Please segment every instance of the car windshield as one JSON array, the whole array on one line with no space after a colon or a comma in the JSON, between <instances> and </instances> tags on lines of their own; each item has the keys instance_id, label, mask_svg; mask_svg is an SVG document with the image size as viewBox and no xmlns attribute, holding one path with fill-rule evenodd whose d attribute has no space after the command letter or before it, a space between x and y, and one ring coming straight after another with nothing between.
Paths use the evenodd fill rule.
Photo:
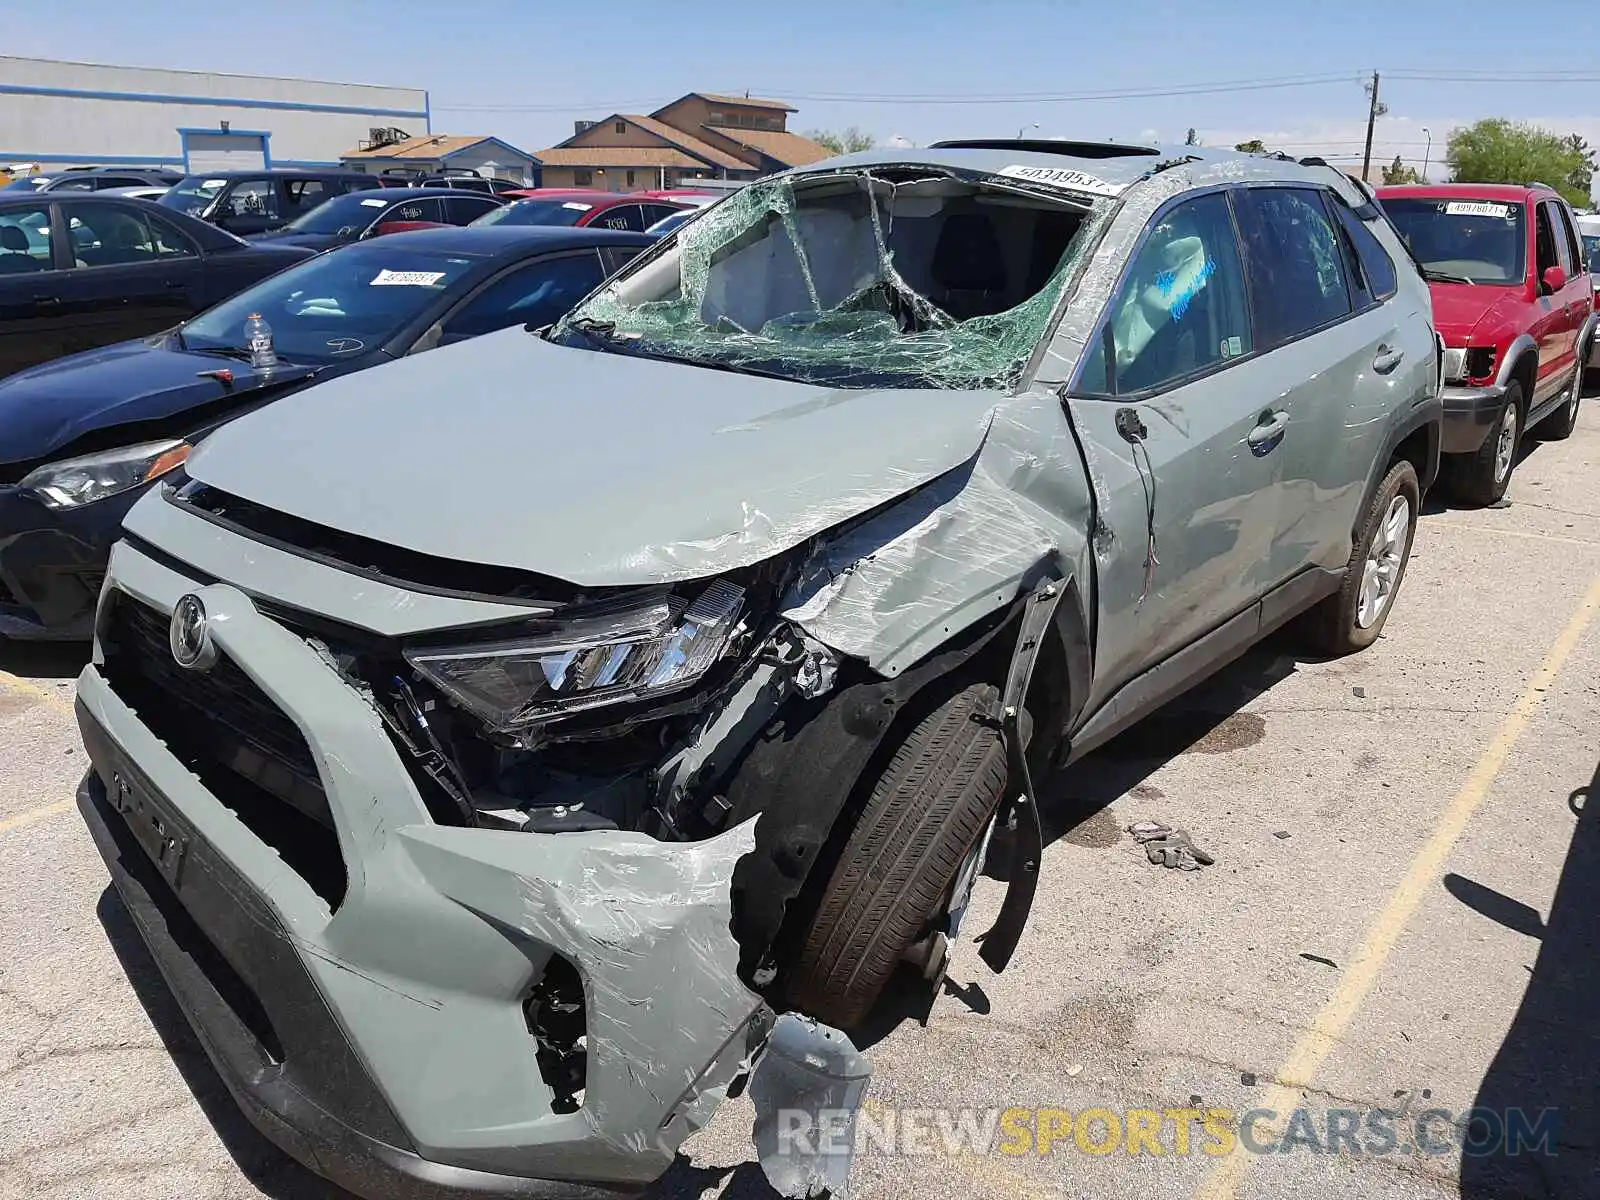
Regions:
<instances>
[{"instance_id":1,"label":"car windshield","mask_svg":"<svg viewBox=\"0 0 1600 1200\"><path fill-rule=\"evenodd\" d=\"M395 197L378 194L381 189L367 189L332 198L296 218L285 227L287 232L316 234L351 235L364 230L387 209L399 202Z\"/></svg>"},{"instance_id":2,"label":"car windshield","mask_svg":"<svg viewBox=\"0 0 1600 1200\"><path fill-rule=\"evenodd\" d=\"M1027 364L1086 248L1089 208L1045 187L933 169L880 169L784 178L753 184L678 229L659 254L647 255L558 324L551 336L563 342L844 387L1009 388Z\"/></svg>"},{"instance_id":3,"label":"car windshield","mask_svg":"<svg viewBox=\"0 0 1600 1200\"><path fill-rule=\"evenodd\" d=\"M474 226L506 225L511 226L575 226L595 205L578 201L532 200L516 200L492 210L470 222Z\"/></svg>"},{"instance_id":4,"label":"car windshield","mask_svg":"<svg viewBox=\"0 0 1600 1200\"><path fill-rule=\"evenodd\" d=\"M1586 232L1581 235L1585 254L1585 259L1591 271L1600 270L1600 233L1590 233Z\"/></svg>"},{"instance_id":5,"label":"car windshield","mask_svg":"<svg viewBox=\"0 0 1600 1200\"><path fill-rule=\"evenodd\" d=\"M188 176L172 186L158 202L162 205L192 215L200 215L226 186L226 180L202 176Z\"/></svg>"},{"instance_id":6,"label":"car windshield","mask_svg":"<svg viewBox=\"0 0 1600 1200\"><path fill-rule=\"evenodd\" d=\"M321 364L343 360L381 346L482 260L438 251L406 249L386 240L364 243L309 259L246 290L203 313L180 328L188 349L237 351L246 346L245 323L252 314L260 314L271 328L276 352L288 361Z\"/></svg>"},{"instance_id":7,"label":"car windshield","mask_svg":"<svg viewBox=\"0 0 1600 1200\"><path fill-rule=\"evenodd\" d=\"M1523 281L1526 250L1524 204L1463 198L1418 198L1386 198L1381 203L1429 280L1481 284L1519 284Z\"/></svg>"}]
</instances>

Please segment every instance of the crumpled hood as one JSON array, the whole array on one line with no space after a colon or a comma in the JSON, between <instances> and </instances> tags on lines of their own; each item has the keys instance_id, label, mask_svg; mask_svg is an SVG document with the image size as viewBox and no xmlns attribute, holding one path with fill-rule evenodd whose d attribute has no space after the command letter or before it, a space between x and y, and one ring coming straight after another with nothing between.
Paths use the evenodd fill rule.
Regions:
<instances>
[{"instance_id":1,"label":"crumpled hood","mask_svg":"<svg viewBox=\"0 0 1600 1200\"><path fill-rule=\"evenodd\" d=\"M1486 344L1485 338L1492 341L1494 328L1505 321L1509 314L1526 303L1521 289L1516 287L1429 282L1435 326L1450 346L1466 345L1480 326L1485 337L1476 339L1472 344Z\"/></svg>"},{"instance_id":2,"label":"crumpled hood","mask_svg":"<svg viewBox=\"0 0 1600 1200\"><path fill-rule=\"evenodd\" d=\"M312 373L311 368L284 364L266 380L254 374L248 364L215 356L182 351L170 343L143 339L111 345L50 362L0 379L0 462L24 462L42 458L89 432L111 426L164 418L199 404L240 397L268 383L274 386L297 381ZM201 377L200 373L225 368L234 372L235 385L228 391L215 379Z\"/></svg>"},{"instance_id":3,"label":"crumpled hood","mask_svg":"<svg viewBox=\"0 0 1600 1200\"><path fill-rule=\"evenodd\" d=\"M325 382L234 422L208 439L187 462L190 475L217 488L312 522L437 556L539 572L587 587L698 578L763 560L961 465L981 448L998 397L995 393L942 390L843 390L550 344L518 328Z\"/></svg>"}]
</instances>

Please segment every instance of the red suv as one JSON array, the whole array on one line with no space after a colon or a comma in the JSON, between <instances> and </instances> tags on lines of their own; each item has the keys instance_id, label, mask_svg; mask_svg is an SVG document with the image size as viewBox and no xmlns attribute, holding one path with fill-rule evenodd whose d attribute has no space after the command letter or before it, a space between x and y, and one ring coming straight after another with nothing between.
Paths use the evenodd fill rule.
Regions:
<instances>
[{"instance_id":1,"label":"red suv","mask_svg":"<svg viewBox=\"0 0 1600 1200\"><path fill-rule=\"evenodd\" d=\"M1598 323L1595 294L1573 217L1565 201L1547 185L1456 184L1383 187L1378 190L1379 200L1429 281L1436 327L1444 342L1444 419L1442 475L1458 500L1483 505L1500 499L1509 483L1522 433L1534 428L1540 437L1555 440L1569 436L1576 424L1584 363Z\"/></svg>"}]
</instances>

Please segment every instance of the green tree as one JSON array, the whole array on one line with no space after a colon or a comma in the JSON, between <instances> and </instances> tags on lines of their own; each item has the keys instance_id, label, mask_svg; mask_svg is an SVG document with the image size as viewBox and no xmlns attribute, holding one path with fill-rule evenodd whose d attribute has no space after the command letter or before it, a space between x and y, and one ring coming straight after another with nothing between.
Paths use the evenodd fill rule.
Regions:
<instances>
[{"instance_id":1,"label":"green tree","mask_svg":"<svg viewBox=\"0 0 1600 1200\"><path fill-rule=\"evenodd\" d=\"M1581 150L1574 143L1575 135L1565 138L1534 125L1492 117L1451 132L1445 157L1457 182L1514 183L1544 182L1556 188L1573 204L1589 204L1588 180L1595 167L1585 144Z\"/></svg>"},{"instance_id":2,"label":"green tree","mask_svg":"<svg viewBox=\"0 0 1600 1200\"><path fill-rule=\"evenodd\" d=\"M1415 168L1403 164L1401 157L1397 154L1391 164L1382 169L1382 183L1386 185L1409 184L1425 182Z\"/></svg>"},{"instance_id":3,"label":"green tree","mask_svg":"<svg viewBox=\"0 0 1600 1200\"><path fill-rule=\"evenodd\" d=\"M1266 153L1266 147L1261 139L1257 138L1234 145L1236 150L1243 153L1258 154Z\"/></svg>"},{"instance_id":4,"label":"green tree","mask_svg":"<svg viewBox=\"0 0 1600 1200\"><path fill-rule=\"evenodd\" d=\"M841 131L819 130L810 130L804 135L836 154L854 153L875 148L877 138L853 125Z\"/></svg>"},{"instance_id":5,"label":"green tree","mask_svg":"<svg viewBox=\"0 0 1600 1200\"><path fill-rule=\"evenodd\" d=\"M1597 169L1595 152L1580 134L1572 133L1563 140L1568 148L1579 157L1579 163L1568 178L1567 183L1570 188L1584 197L1584 206L1588 205L1594 175Z\"/></svg>"}]
</instances>

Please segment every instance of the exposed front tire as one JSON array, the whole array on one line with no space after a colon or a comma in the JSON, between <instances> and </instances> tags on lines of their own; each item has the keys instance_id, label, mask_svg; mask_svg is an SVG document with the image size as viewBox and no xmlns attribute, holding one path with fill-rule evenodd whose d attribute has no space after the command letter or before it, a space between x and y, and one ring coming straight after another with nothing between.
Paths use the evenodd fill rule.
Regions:
<instances>
[{"instance_id":1,"label":"exposed front tire","mask_svg":"<svg viewBox=\"0 0 1600 1200\"><path fill-rule=\"evenodd\" d=\"M1007 757L1003 733L991 717L998 701L998 688L975 683L956 694L919 722L878 777L830 875L796 961L782 983L789 1004L829 1024L848 1029L859 1025L871 1010L906 950L925 936L931 922L940 917L953 882L999 806L1007 780Z\"/></svg>"},{"instance_id":2,"label":"exposed front tire","mask_svg":"<svg viewBox=\"0 0 1600 1200\"><path fill-rule=\"evenodd\" d=\"M1442 464L1451 495L1464 504L1482 506L1494 503L1504 496L1514 469L1522 432L1523 400L1521 384L1514 382L1507 389L1504 406L1479 450L1474 453L1448 456Z\"/></svg>"},{"instance_id":3,"label":"exposed front tire","mask_svg":"<svg viewBox=\"0 0 1600 1200\"><path fill-rule=\"evenodd\" d=\"M1420 503L1420 488L1415 469L1409 461L1398 461L1390 467L1367 510L1339 591L1308 611L1306 622L1308 639L1317 651L1332 658L1369 647L1378 637L1393 606L1409 560Z\"/></svg>"}]
</instances>

